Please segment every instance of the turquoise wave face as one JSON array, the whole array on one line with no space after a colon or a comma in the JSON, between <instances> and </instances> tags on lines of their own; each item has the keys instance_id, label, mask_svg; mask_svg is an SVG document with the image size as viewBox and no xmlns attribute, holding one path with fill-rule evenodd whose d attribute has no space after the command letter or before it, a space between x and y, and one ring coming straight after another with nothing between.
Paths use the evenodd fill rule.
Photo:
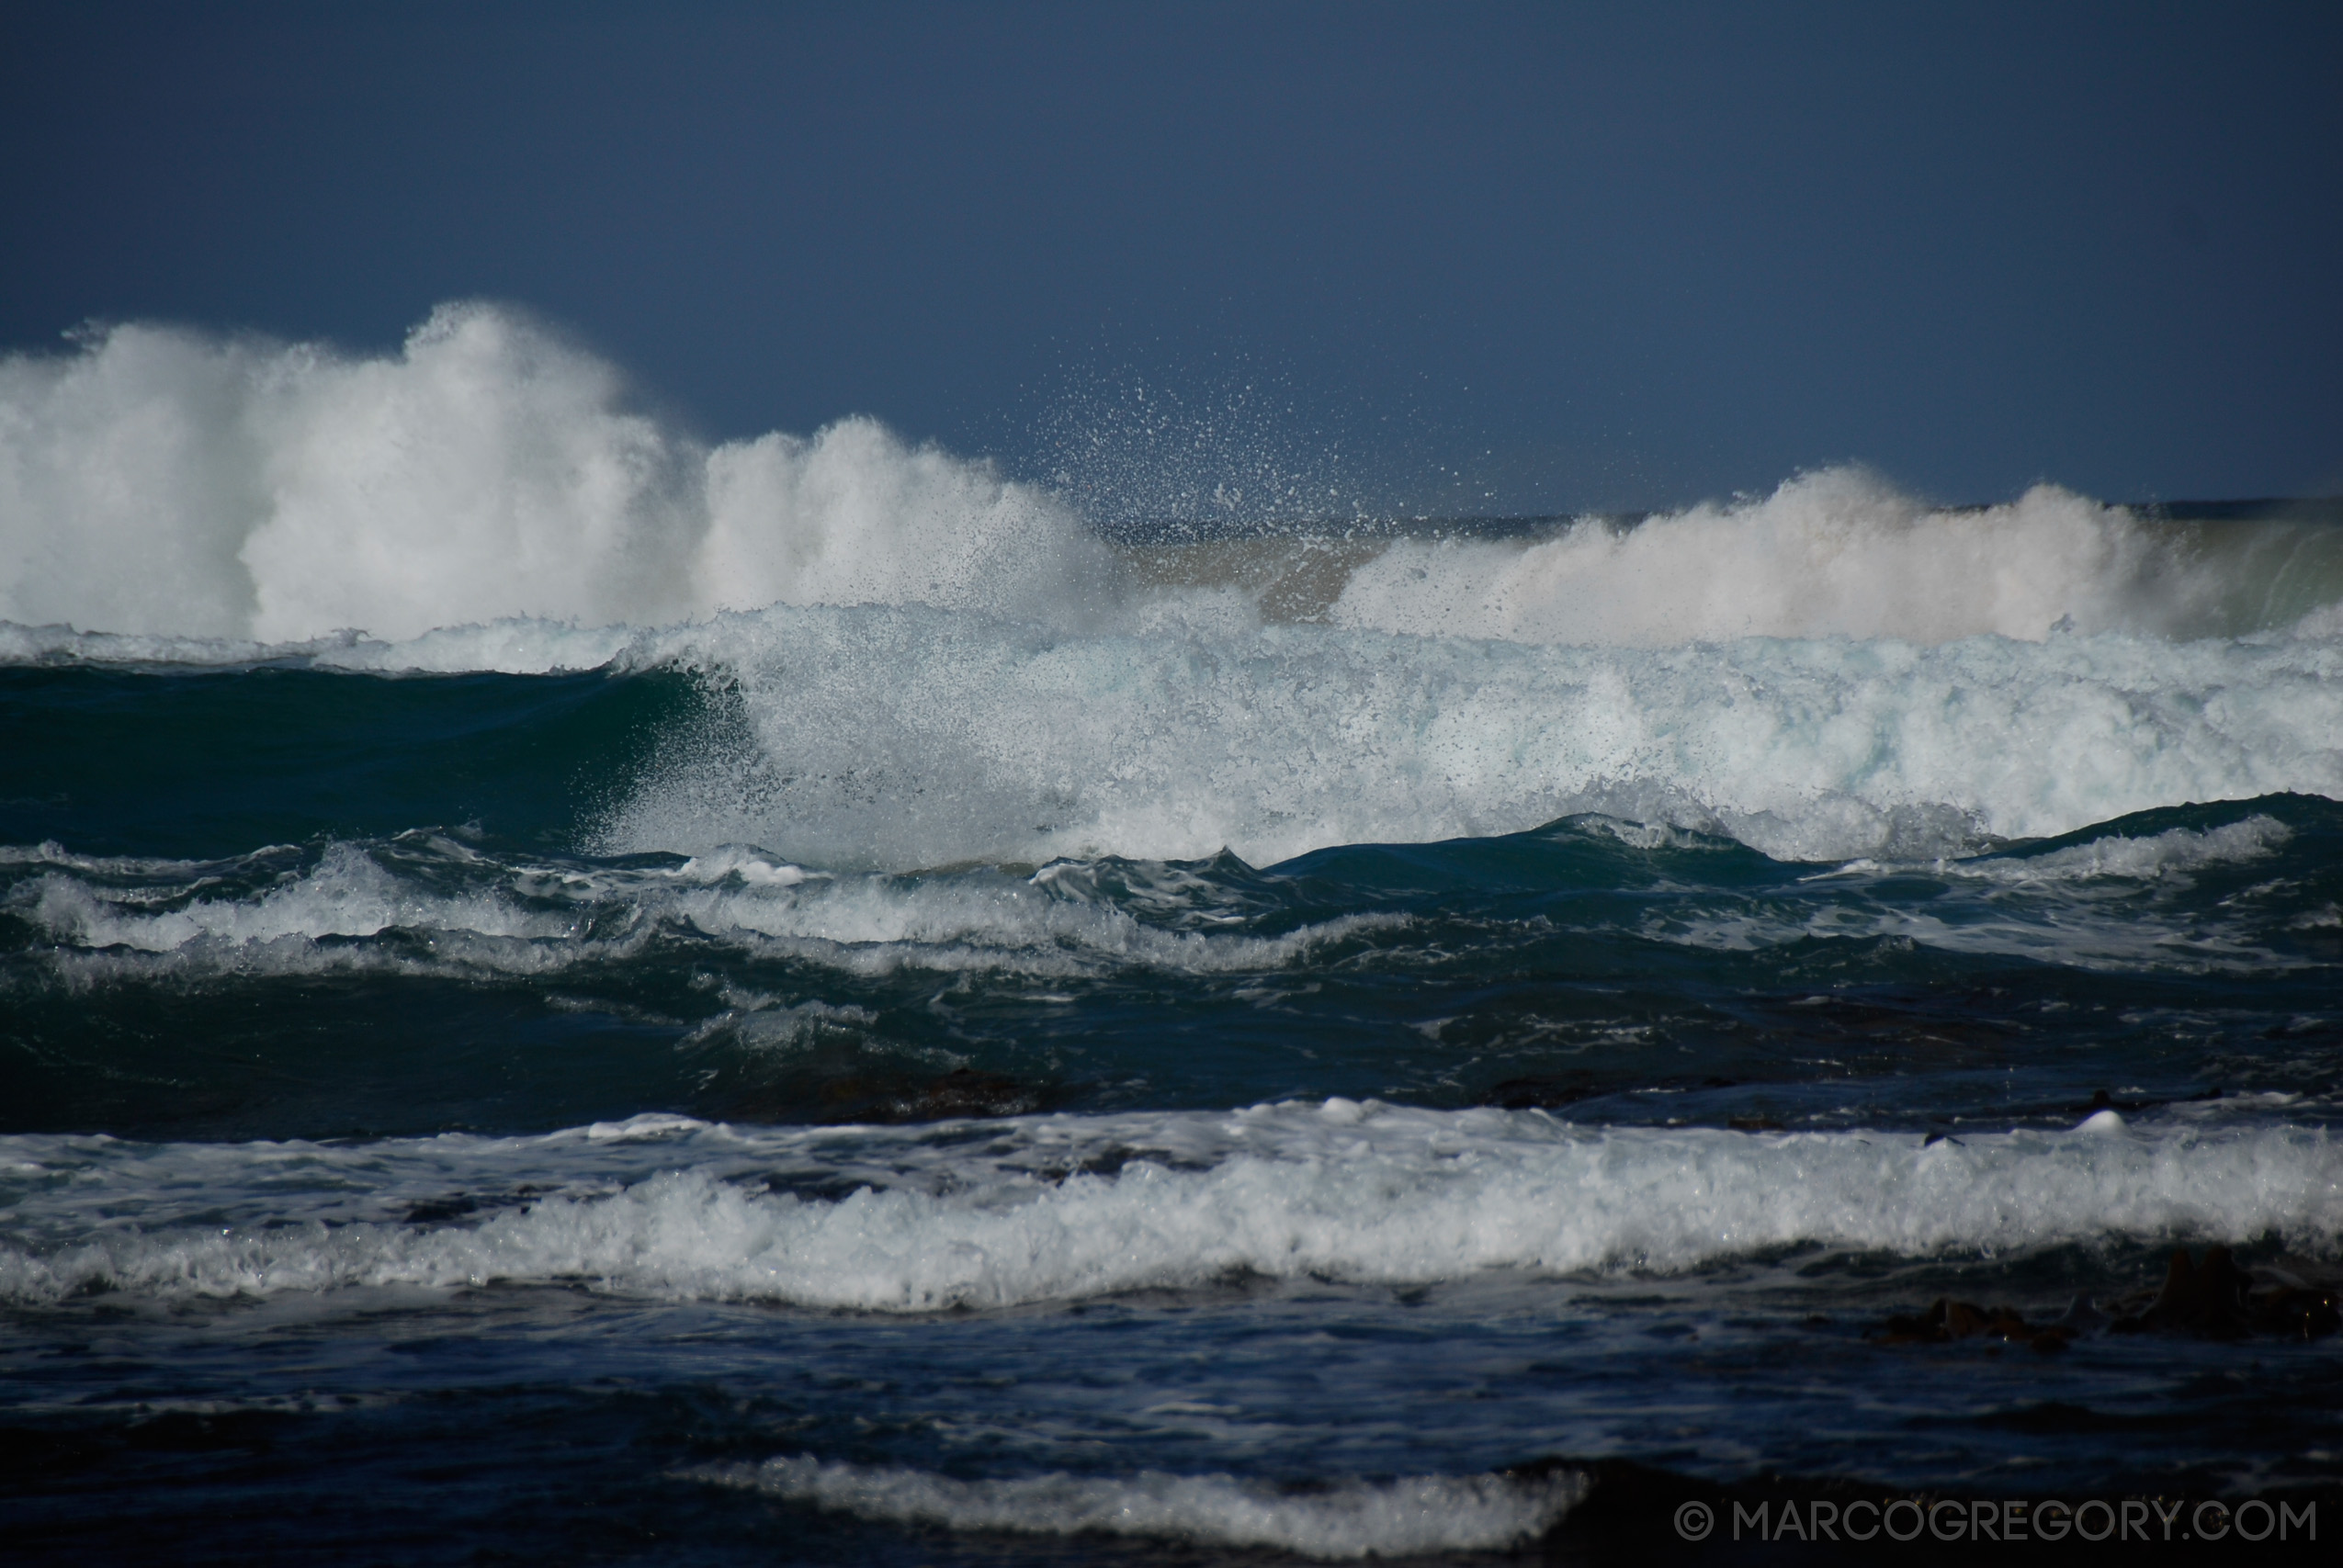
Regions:
<instances>
[{"instance_id":1,"label":"turquoise wave face","mask_svg":"<svg viewBox=\"0 0 2343 1568\"><path fill-rule=\"evenodd\" d=\"M1753 643L1621 657L1281 627L1249 644L1074 637L892 611L777 613L649 640L588 672L379 675L302 656L229 667L33 661L0 668L0 1384L28 1469L0 1485L60 1540L138 1557L182 1527L368 1485L366 1508L305 1536L306 1549L363 1551L396 1513L427 1552L655 1528L762 1561L1183 1562L1217 1548L1320 1557L1567 1543L1586 1498L1666 1496L1768 1467L1821 1488L2140 1489L2211 1495L2244 1459L2320 1501L2335 1495L2335 1338L2107 1327L2152 1310L2174 1246L2230 1247L2263 1292L2333 1274L2343 1027L2343 804L2304 790L2327 768L2326 645ZM1940 1299L2009 1307L2062 1348L1883 1340ZM1506 818L1561 800L1519 830L1342 841L1345 825ZM2241 797L2117 812L2054 835L2005 830L2192 784ZM1532 774L1624 758L1647 789ZM469 1478L473 1513L412 1474L420 1452ZM1231 836L1254 852L1129 853Z\"/></svg>"},{"instance_id":2,"label":"turquoise wave face","mask_svg":"<svg viewBox=\"0 0 2343 1568\"><path fill-rule=\"evenodd\" d=\"M72 664L0 670L0 731L12 740L0 753L0 840L22 846L54 840L85 852L207 860L327 837L387 837L420 825L480 823L512 843L567 845L579 837L582 817L623 792L656 735L691 714L701 698L684 678L654 672L623 679L598 672L521 677L484 673L384 679L287 667L138 672L117 667Z\"/></svg>"},{"instance_id":3,"label":"turquoise wave face","mask_svg":"<svg viewBox=\"0 0 2343 1568\"><path fill-rule=\"evenodd\" d=\"M2067 1125L2100 1089L2134 1104L2273 1090L2321 1099L2336 1086L2343 806L2293 795L2139 813L2066 835L1955 857L1782 863L1728 839L1582 814L1512 836L1325 849L1273 865L1102 856L895 873L809 867L751 847L600 856L577 848L675 734L705 723L705 688L673 673L382 678L297 670L169 675L75 668L0 674L12 728L42 742L6 750L0 881L0 976L12 1025L0 1066L4 1129L248 1139L548 1129L659 1110L741 1122L825 1123L1025 1112L1223 1106L1332 1095L1443 1107L1535 1107L1586 1122L1839 1128Z\"/></svg>"}]
</instances>

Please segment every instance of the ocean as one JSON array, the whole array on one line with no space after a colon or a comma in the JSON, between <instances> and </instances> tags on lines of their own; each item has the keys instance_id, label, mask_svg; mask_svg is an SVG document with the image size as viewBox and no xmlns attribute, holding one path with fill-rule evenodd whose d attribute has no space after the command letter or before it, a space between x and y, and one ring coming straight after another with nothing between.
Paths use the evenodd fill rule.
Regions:
<instances>
[{"instance_id":1,"label":"ocean","mask_svg":"<svg viewBox=\"0 0 2343 1568\"><path fill-rule=\"evenodd\" d=\"M2212 1506L2239 1531L2343 1532L2343 514L2333 502L2117 506L2047 484L1991 507L1936 507L1857 468L1793 475L1770 493L1634 518L1443 519L1377 513L1298 468L1146 483L1152 516L1075 483L1032 482L850 419L809 436L707 443L631 409L614 369L495 307L456 306L373 356L131 325L0 363L0 1519L11 1561L910 1563L1626 1561L1806 1551L1821 1506L1972 1531L2064 1506L2082 1533Z\"/></svg>"}]
</instances>

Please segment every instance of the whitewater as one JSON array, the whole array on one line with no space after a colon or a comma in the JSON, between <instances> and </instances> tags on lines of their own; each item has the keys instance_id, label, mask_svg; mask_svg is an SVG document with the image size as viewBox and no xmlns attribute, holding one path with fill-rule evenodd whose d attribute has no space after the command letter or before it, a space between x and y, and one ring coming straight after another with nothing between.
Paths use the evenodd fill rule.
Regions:
<instances>
[{"instance_id":1,"label":"whitewater","mask_svg":"<svg viewBox=\"0 0 2343 1568\"><path fill-rule=\"evenodd\" d=\"M91 333L68 355L9 359L0 387L0 658L417 671L677 668L704 682L717 709L610 818L600 840L611 852L757 843L799 858L900 869L970 857L1040 862L1064 853L1276 860L1334 843L1505 833L1590 809L1727 833L1779 857L1817 860L2042 836L2180 801L2339 792L2343 544L2316 524L2162 524L2046 486L1997 507L1931 510L1854 469L1804 475L1768 496L1622 525L1588 518L1511 541L1324 524L1279 536L1116 546L1047 491L851 419L813 435L706 445L628 411L611 368L493 307L439 310L395 355L366 358L132 325Z\"/></svg>"},{"instance_id":2,"label":"whitewater","mask_svg":"<svg viewBox=\"0 0 2343 1568\"><path fill-rule=\"evenodd\" d=\"M1828 1495L2251 1495L2343 1505L2337 1292L2343 1259L2343 530L2327 507L2117 505L2046 483L1986 505L1932 503L1858 466L1816 468L1760 493L1635 516L1427 518L1273 450L1220 471L1157 472L1178 441L1027 474L847 417L809 434L710 440L644 408L617 367L521 310L449 303L386 352L124 321L0 360L0 1433L31 1467L0 1492L42 1550L148 1554L330 1494L304 1551L348 1556L398 1529L419 1557L536 1548L535 1496L597 1540L667 1539L709 1561L1085 1562L1647 1555L1681 1500L1776 1485ZM2166 1283L2178 1247L2228 1296Z\"/></svg>"}]
</instances>

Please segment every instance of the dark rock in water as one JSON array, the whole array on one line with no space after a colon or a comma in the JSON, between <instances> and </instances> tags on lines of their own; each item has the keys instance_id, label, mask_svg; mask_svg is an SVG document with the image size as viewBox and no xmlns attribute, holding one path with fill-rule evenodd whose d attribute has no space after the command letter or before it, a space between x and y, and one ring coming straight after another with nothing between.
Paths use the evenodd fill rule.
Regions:
<instances>
[{"instance_id":1,"label":"dark rock in water","mask_svg":"<svg viewBox=\"0 0 2343 1568\"><path fill-rule=\"evenodd\" d=\"M2111 1320L2108 1314L2099 1310L2088 1295L2077 1295L2054 1326L2065 1328L2075 1335L2104 1328Z\"/></svg>"},{"instance_id":2,"label":"dark rock in water","mask_svg":"<svg viewBox=\"0 0 2343 1568\"><path fill-rule=\"evenodd\" d=\"M1028 1113L1040 1108L1044 1099L1038 1088L1004 1076L962 1067L925 1084L915 1098L896 1102L894 1108L904 1121L921 1121L974 1117L996 1117Z\"/></svg>"},{"instance_id":3,"label":"dark rock in water","mask_svg":"<svg viewBox=\"0 0 2343 1568\"><path fill-rule=\"evenodd\" d=\"M1531 1075L1504 1080L1492 1087L1483 1098L1482 1103L1507 1110L1556 1109L1594 1096L1603 1091L1592 1074L1582 1070L1574 1073Z\"/></svg>"},{"instance_id":4,"label":"dark rock in water","mask_svg":"<svg viewBox=\"0 0 2343 1568\"><path fill-rule=\"evenodd\" d=\"M1865 1338L1881 1346L1941 1344L1971 1339L2025 1344L2044 1354L2061 1351L2084 1334L2099 1331L2125 1335L2166 1333L2226 1340L2264 1333L2305 1340L2343 1329L2343 1288L2280 1268L2241 1269L2227 1247L2213 1246L2198 1261L2184 1248L2174 1249L2162 1287L2150 1299L2143 1292L2131 1298L2135 1309L2111 1316L2095 1307L2088 1296L2077 1296L2058 1320L2031 1324L2009 1307L1985 1307L1941 1297L1920 1314L1894 1314Z\"/></svg>"},{"instance_id":5,"label":"dark rock in water","mask_svg":"<svg viewBox=\"0 0 2343 1568\"><path fill-rule=\"evenodd\" d=\"M696 1113L729 1122L889 1124L1026 1114L1047 1108L1058 1095L1051 1087L963 1066L935 1077L892 1071L848 1072L821 1077L802 1076L707 1098L693 1107Z\"/></svg>"},{"instance_id":6,"label":"dark rock in water","mask_svg":"<svg viewBox=\"0 0 2343 1568\"><path fill-rule=\"evenodd\" d=\"M2247 1317L2255 1332L2305 1339L2322 1337L2343 1330L2343 1280L2315 1278L2316 1269L2290 1258L2254 1269L2254 1282L2247 1296Z\"/></svg>"},{"instance_id":7,"label":"dark rock in water","mask_svg":"<svg viewBox=\"0 0 2343 1568\"><path fill-rule=\"evenodd\" d=\"M2145 1313L2120 1318L2110 1326L2112 1333L2135 1333L2154 1329L2191 1333L2210 1337L2231 1338L2242 1337L2249 1327L2246 1298L2253 1280L2235 1264L2227 1247L2215 1246L2208 1250L2202 1265L2193 1262L2186 1248L2174 1249L2163 1287Z\"/></svg>"},{"instance_id":8,"label":"dark rock in water","mask_svg":"<svg viewBox=\"0 0 2343 1568\"><path fill-rule=\"evenodd\" d=\"M2025 1345L2045 1354L2065 1349L2076 1333L2063 1323L2029 1324L2020 1314L2006 1306L1986 1307L1940 1297L1924 1314L1888 1317L1885 1333L1871 1337L1873 1343L1885 1345L1932 1344L1975 1338L2002 1343Z\"/></svg>"},{"instance_id":9,"label":"dark rock in water","mask_svg":"<svg viewBox=\"0 0 2343 1568\"><path fill-rule=\"evenodd\" d=\"M998 1074L981 1072L965 1066L924 1082L906 1077L842 1077L821 1085L824 1121L895 1123L1027 1114L1042 1108L1047 1098L1040 1087Z\"/></svg>"},{"instance_id":10,"label":"dark rock in water","mask_svg":"<svg viewBox=\"0 0 2343 1568\"><path fill-rule=\"evenodd\" d=\"M2316 1282L2282 1268L2262 1268L2250 1272L2238 1267L2226 1247L2210 1247L2201 1263L2193 1261L2184 1247L2174 1251L2163 1287L2145 1310L2111 1323L2111 1331L2129 1334L2158 1329L2224 1339L2266 1333L2303 1339L2322 1337L2343 1329L2343 1291L2333 1281Z\"/></svg>"},{"instance_id":11,"label":"dark rock in water","mask_svg":"<svg viewBox=\"0 0 2343 1568\"><path fill-rule=\"evenodd\" d=\"M2118 1100L2106 1089L2096 1090L2088 1105L2073 1108L2073 1113L2085 1115L2111 1110L2126 1114L2140 1112L2170 1104L2211 1101L2223 1099L2224 1090L2217 1086L2178 1100L2155 1099Z\"/></svg>"},{"instance_id":12,"label":"dark rock in water","mask_svg":"<svg viewBox=\"0 0 2343 1568\"><path fill-rule=\"evenodd\" d=\"M2343 1329L2343 1305L2336 1290L2301 1290L2281 1288L2252 1302L2254 1330L2305 1339L2323 1337Z\"/></svg>"},{"instance_id":13,"label":"dark rock in water","mask_svg":"<svg viewBox=\"0 0 2343 1568\"><path fill-rule=\"evenodd\" d=\"M1200 1170L1209 1168L1208 1165L1183 1158L1168 1150L1142 1147L1138 1149L1115 1143L1072 1164L1049 1166L1039 1168L1036 1174L1056 1185L1077 1174L1111 1178L1117 1176L1127 1164L1136 1160L1146 1160L1168 1169Z\"/></svg>"}]
</instances>

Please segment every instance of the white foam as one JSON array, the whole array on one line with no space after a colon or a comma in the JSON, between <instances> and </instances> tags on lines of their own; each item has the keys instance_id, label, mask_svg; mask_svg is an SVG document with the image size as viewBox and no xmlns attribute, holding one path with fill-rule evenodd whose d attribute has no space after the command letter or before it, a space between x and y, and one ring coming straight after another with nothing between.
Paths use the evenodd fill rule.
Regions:
<instances>
[{"instance_id":1,"label":"white foam","mask_svg":"<svg viewBox=\"0 0 2343 1568\"><path fill-rule=\"evenodd\" d=\"M529 1140L442 1138L369 1145L141 1145L30 1136L0 1139L0 1187L13 1201L0 1258L0 1298L51 1302L96 1287L164 1298L571 1280L654 1297L745 1299L893 1313L994 1307L1208 1282L1234 1271L1391 1283L1452 1280L1483 1271L1680 1270L1798 1244L1919 1257L1998 1254L2113 1239L2240 1241L2278 1230L2297 1248L2333 1250L2343 1238L2343 1152L2325 1132L2213 1116L1966 1136L1958 1143L1883 1133L1752 1134L1699 1129L1582 1128L1534 1112L1420 1111L1335 1100L1237 1111L1018 1119L981 1144L862 1130L753 1133L680 1122L612 1138L579 1133ZM491 1190L525 1180L555 1192L464 1225L394 1224L398 1201L455 1183ZM766 1190L776 1170L868 1183L834 1202ZM1126 1160L1112 1178L1078 1173L1106 1148Z\"/></svg>"},{"instance_id":2,"label":"white foam","mask_svg":"<svg viewBox=\"0 0 2343 1568\"><path fill-rule=\"evenodd\" d=\"M2269 857L2292 839L2292 829L2267 815L2257 814L2208 829L2174 829L2142 838L2109 834L2056 851L2029 855L1981 858L1947 867L1958 874L2019 883L2111 878L2154 881L2221 865L2250 863Z\"/></svg>"},{"instance_id":3,"label":"white foam","mask_svg":"<svg viewBox=\"0 0 2343 1568\"><path fill-rule=\"evenodd\" d=\"M627 626L595 627L520 617L480 625L438 628L403 641L389 642L351 632L289 642L265 643L246 639L77 631L68 624L28 626L0 619L0 663L85 662L142 667L234 669L266 663L384 674L458 673L490 671L523 674L598 669L622 658L640 635Z\"/></svg>"},{"instance_id":4,"label":"white foam","mask_svg":"<svg viewBox=\"0 0 2343 1568\"><path fill-rule=\"evenodd\" d=\"M2049 487L1983 511L1935 511L1849 469L1803 475L1767 497L1655 518L1627 531L1588 522L1544 541L1276 541L1277 571L1188 564L1152 575L1101 542L1060 499L861 421L708 446L630 410L612 367L502 309L461 304L440 309L393 354L359 355L131 324L91 333L66 355L0 360L0 658L230 666L280 660L357 671L681 668L703 679L715 717L670 738L658 776L609 813L603 844L700 854L730 840L825 869L886 869L1108 854L1182 860L1229 848L1257 864L1331 844L1507 833L1581 810L1731 835L1782 859L1958 853L1987 839L2052 836L2151 807L2293 791L2343 796L2343 533L2292 524L2156 524Z\"/></svg>"},{"instance_id":5,"label":"white foam","mask_svg":"<svg viewBox=\"0 0 2343 1568\"><path fill-rule=\"evenodd\" d=\"M223 874L299 854L267 850L240 863L93 862L57 851L13 852L30 863L57 865L10 888L5 904L59 944L45 957L55 973L85 982L132 976L354 972L543 974L623 958L666 932L696 934L864 975L914 968L1077 976L1128 966L1213 974L1280 968L1329 943L1408 923L1386 913L1343 916L1269 937L1149 925L1073 880L1052 873L1030 878L983 869L917 878L815 874L742 847L723 848L671 868L598 868L491 862L440 834L413 834L381 846L330 842L305 869L280 871L252 892L218 889ZM418 942L390 946L347 942L399 930ZM110 885L105 874L140 877L132 886Z\"/></svg>"},{"instance_id":6,"label":"white foam","mask_svg":"<svg viewBox=\"0 0 2343 1568\"><path fill-rule=\"evenodd\" d=\"M727 841L752 842L809 865L907 868L970 860L1037 861L1103 854L1193 860L1228 848L1256 865L1334 844L1504 834L1583 810L1727 834L1782 860L1963 854L1986 840L2050 837L2149 807L2293 791L2343 797L2343 644L2169 641L2114 635L2063 637L2043 645L1988 637L1945 644L1754 639L1710 648L1593 649L1285 626L1248 637L1075 635L917 609L775 610L662 636L635 653L700 675L718 716L704 734L675 737L661 767L606 822L606 848L695 852Z\"/></svg>"},{"instance_id":7,"label":"white foam","mask_svg":"<svg viewBox=\"0 0 2343 1568\"><path fill-rule=\"evenodd\" d=\"M2252 889L2222 899L2217 908L2157 897L2189 886L2204 870L2266 860L2293 837L2288 826L2259 813L2207 829L2175 829L2138 838L2111 834L2054 851L1888 863L1863 858L1801 880L1828 886L1834 896L1813 899L1762 896L1749 899L1675 901L1651 910L1639 930L1649 940L1746 952L1811 939L1897 938L1938 950L2019 956L2078 967L2194 972L2273 970L2315 963L2305 955L2282 953L2264 945L2272 922ZM1913 873L1950 884L1952 896L1921 901L1865 899L1862 884L1871 879Z\"/></svg>"},{"instance_id":8,"label":"white foam","mask_svg":"<svg viewBox=\"0 0 2343 1568\"><path fill-rule=\"evenodd\" d=\"M1584 1477L1561 1473L1520 1480L1500 1476L1411 1476L1376 1483L1358 1482L1286 1495L1224 1474L1178 1475L1151 1472L1114 1478L1057 1474L967 1482L920 1471L783 1457L754 1466L718 1466L689 1472L697 1479L750 1489L879 1522L1045 1535L1088 1532L1175 1540L1206 1546L1272 1549L1323 1560L1448 1551L1497 1551L1520 1544L1549 1530L1585 1493Z\"/></svg>"},{"instance_id":9,"label":"white foam","mask_svg":"<svg viewBox=\"0 0 2343 1568\"><path fill-rule=\"evenodd\" d=\"M1701 506L1624 529L1590 520L1540 543L1406 539L1354 570L1330 614L1341 624L1423 634L1647 648L1744 637L1885 637L1935 643L1988 633L2040 640L2056 629L2179 636L2233 635L2270 626L2275 577L2281 570L2343 595L2343 544L2314 531L2243 536L2142 522L2129 512L2041 484L2010 504L1953 511L1933 510L1861 469L1833 468L1798 477L1762 498ZM2274 547L2281 534L2292 543L2282 560Z\"/></svg>"},{"instance_id":10,"label":"white foam","mask_svg":"<svg viewBox=\"0 0 2343 1568\"><path fill-rule=\"evenodd\" d=\"M2156 524L2047 485L1984 510L1934 510L1855 468L1804 474L1763 498L1705 505L1623 529L1590 520L1542 541L1290 537L1265 578L1257 540L1191 547L1167 579L1103 544L1067 499L850 417L805 438L778 433L709 446L630 407L615 367L504 307L461 302L439 307L393 353L364 355L136 323L88 331L63 355L0 355L0 655L217 663L310 655L353 668L589 668L617 655L624 626L650 627L770 604L931 604L1062 626L1243 631L1262 618L1323 613L1341 625L1423 635L1652 647L1750 637L2045 637L2055 627L2153 636L2331 635L2343 610L2343 535L2298 524ZM1293 529L1331 502L1307 458L1251 465L1223 443L1207 460L1259 470L1213 489L1203 515ZM1104 512L1092 522L1144 532L1138 502L1192 519L1205 490L1149 479L1169 455L1154 450L1066 481Z\"/></svg>"},{"instance_id":11,"label":"white foam","mask_svg":"<svg viewBox=\"0 0 2343 1568\"><path fill-rule=\"evenodd\" d=\"M1251 928L1263 909L1196 865L1116 860L1055 861L1029 876L984 865L910 875L819 872L749 846L726 845L668 866L496 860L443 834L417 832L371 845L334 841L314 852L282 846L217 863L76 855L55 844L0 848L0 865L27 868L0 904L51 939L36 964L72 985L220 976L342 974L539 976L632 958L654 942L714 941L751 953L870 977L907 970L1072 977L1138 969L1197 975L1273 973L1347 941L1405 948L1413 916L1374 908L1262 935ZM2309 961L2267 946L2272 921L2315 924L2320 918L2267 914L2255 887L2207 908L2170 897L2209 869L2267 859L2292 837L2284 823L2257 813L2215 828L2103 838L2046 852L1895 864L1861 860L1802 879L1813 888L1656 898L1628 928L1650 942L1748 952L1810 940L1898 939L1946 951L2005 954L2085 967L2197 972L2278 969ZM797 1039L804 1020L781 998L726 989L727 1012L708 1025L743 1042ZM1575 827L1645 848L1712 846L1723 841L1590 817ZM1949 884L1945 897L1865 897L1866 881L1915 873Z\"/></svg>"},{"instance_id":12,"label":"white foam","mask_svg":"<svg viewBox=\"0 0 2343 1568\"><path fill-rule=\"evenodd\" d=\"M476 304L442 306L391 355L357 355L130 323L87 333L69 355L0 357L0 617L39 628L54 622L132 636L112 652L145 659L203 651L175 637L286 645L356 626L387 639L518 616L593 626L664 624L719 610L786 603L921 602L1072 615L1113 559L1059 505L979 464L905 444L869 419L844 419L807 440L777 434L709 447L628 409L613 368L504 309ZM489 633L416 651L424 669L452 657L541 668L544 656Z\"/></svg>"},{"instance_id":13,"label":"white foam","mask_svg":"<svg viewBox=\"0 0 2343 1568\"><path fill-rule=\"evenodd\" d=\"M2205 829L2177 828L2142 838L2107 832L2059 850L1991 854L1887 866L1865 857L1805 879L1815 882L1896 869L1925 869L1937 874L2015 886L2082 883L2100 880L2149 882L2178 878L2214 866L2247 864L2270 857L2293 838L2292 829L2263 813L2255 813L2238 820Z\"/></svg>"},{"instance_id":14,"label":"white foam","mask_svg":"<svg viewBox=\"0 0 2343 1568\"><path fill-rule=\"evenodd\" d=\"M28 915L50 933L83 948L124 946L153 953L200 945L251 946L290 937L310 941L336 936L371 936L398 926L462 930L492 937L547 937L571 934L572 922L558 915L532 914L491 893L449 895L397 876L355 844L334 843L311 870L254 899L200 898L158 913L136 913L137 906L153 901L146 893L110 892L55 873L30 883Z\"/></svg>"},{"instance_id":15,"label":"white foam","mask_svg":"<svg viewBox=\"0 0 2343 1568\"><path fill-rule=\"evenodd\" d=\"M1637 931L1649 941L1724 951L1756 952L1809 940L1852 942L1886 939L1944 952L2016 957L2073 968L2171 974L2259 974L2313 966L2316 960L2275 951L2265 944L2266 934L2228 911L2210 918L2202 912L2125 906L2095 908L2068 901L2053 905L1960 907L1849 904L1760 904L1721 913L1654 912Z\"/></svg>"}]
</instances>

